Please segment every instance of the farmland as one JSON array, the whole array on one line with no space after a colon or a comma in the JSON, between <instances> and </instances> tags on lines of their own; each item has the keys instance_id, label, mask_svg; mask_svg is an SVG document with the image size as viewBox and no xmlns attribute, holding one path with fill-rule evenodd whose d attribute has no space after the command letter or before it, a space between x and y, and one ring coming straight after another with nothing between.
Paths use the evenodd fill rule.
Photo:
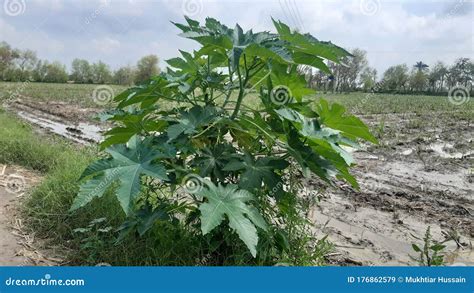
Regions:
<instances>
[{"instance_id":1,"label":"farmland","mask_svg":"<svg viewBox=\"0 0 474 293\"><path fill-rule=\"evenodd\" d=\"M361 150L352 150L357 164L353 171L361 186L360 191L342 183L336 188L328 186L315 178L305 179L302 196L314 198L308 215L314 225L313 234L320 239L327 235L327 250L322 257L324 263L342 265L413 265L411 243L419 243L427 227L431 226L433 237L439 240L455 236L462 249L453 241L447 242L447 263L474 263L472 251L474 200L473 170L474 103L472 99L460 105L455 105L442 96L398 95L355 93L346 94L318 93L314 99L322 98L342 104L368 124L371 131L379 140L379 145L364 144ZM199 247L189 249L193 242L184 231L173 231L176 242L154 230L153 234L141 239L129 238L126 242L112 248L105 248L114 238L112 231L120 225L119 207L107 197L95 202L87 212L72 216L65 213L77 190L77 179L84 168L98 152L93 139L85 137L90 126L97 127L98 134L108 127L93 119L102 110L109 108L110 104L98 103L91 98L97 85L17 83L0 83L0 98L4 103L0 119L0 164L21 168L32 186L18 205L18 216L26 224L23 228L26 234L34 232L39 239L55 249L44 254L60 254L61 261L74 264L95 264L103 262L115 265L178 265L212 264L199 251ZM168 253L154 249L156 241L161 241L161 248L168 247ZM50 121L64 125L63 133L54 126L43 121ZM89 222L97 218L104 219L90 229ZM119 93L124 87L112 86L114 93ZM8 98L15 89L17 93L14 99Z\"/></svg>"}]
</instances>

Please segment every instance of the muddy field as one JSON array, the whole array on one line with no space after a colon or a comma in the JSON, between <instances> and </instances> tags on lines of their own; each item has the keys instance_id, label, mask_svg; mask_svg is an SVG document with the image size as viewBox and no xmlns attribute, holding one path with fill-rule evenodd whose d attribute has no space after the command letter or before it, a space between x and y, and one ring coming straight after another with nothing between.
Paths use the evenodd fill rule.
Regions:
<instances>
[{"instance_id":1,"label":"muddy field","mask_svg":"<svg viewBox=\"0 0 474 293\"><path fill-rule=\"evenodd\" d=\"M340 190L328 189L323 193L321 203L315 208L312 218L337 246L339 254L335 254L335 261L344 261L350 264L369 265L405 265L416 263L408 255L415 255L411 243L422 243L414 237L421 238L429 225L435 240L441 241L450 238L444 235L460 234L460 248L455 241L446 241L448 254L446 259L449 264L458 263L474 266L474 254L472 248L472 240L474 236L474 196L473 147L474 127L466 120L452 120L453 113L430 113L428 114L394 114L363 116L363 120L370 125L372 129L377 129L383 120L384 127L379 146L368 146L363 150L354 152L357 164L353 171L361 186L360 191L356 191L348 186L341 186Z\"/></svg>"},{"instance_id":2,"label":"muddy field","mask_svg":"<svg viewBox=\"0 0 474 293\"><path fill-rule=\"evenodd\" d=\"M447 239L447 264L474 265L474 255L472 245L474 234L474 192L473 147L474 127L468 117L451 112L434 112L421 114L414 113L365 115L361 117L379 138L380 145L365 145L362 150L353 151L357 164L352 171L362 187L358 192L347 185L339 185L340 189L326 187L315 179L307 180L308 190L320 198L319 204L315 206L310 215L316 225L315 233L322 236L327 234L337 250L329 256L330 263L341 265L398 265L417 264L409 256L415 254L410 244L419 243L429 225L435 240L442 241ZM91 123L91 118L99 110L67 105L61 102L49 103L20 100L9 105L8 109L23 119L45 131L55 133L82 144L98 142L105 127Z\"/></svg>"}]
</instances>

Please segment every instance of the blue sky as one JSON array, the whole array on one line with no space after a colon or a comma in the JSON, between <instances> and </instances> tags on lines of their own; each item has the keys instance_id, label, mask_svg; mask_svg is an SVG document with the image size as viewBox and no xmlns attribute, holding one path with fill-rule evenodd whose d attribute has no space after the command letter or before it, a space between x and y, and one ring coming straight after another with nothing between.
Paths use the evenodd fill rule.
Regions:
<instances>
[{"instance_id":1,"label":"blue sky","mask_svg":"<svg viewBox=\"0 0 474 293\"><path fill-rule=\"evenodd\" d=\"M101 60L111 65L114 69L127 64L133 65L141 57L147 54L156 54L161 58L160 66L165 67L163 60L178 56L178 49L191 50L197 48L194 42L176 36L179 31L169 21L182 22L184 13L198 20L204 20L207 15L213 17L232 27L237 21L244 29L273 30L271 17L279 19L304 32L309 32L321 40L329 40L348 49L357 47L367 51L370 65L376 68L380 75L390 64L405 63L411 65L420 60L432 65L438 59L450 63L459 56L474 58L474 25L473 0L430 1L426 0L399 1L373 0L226 0L106 0L69 1L51 0L0 0L4 6L0 10L0 41L6 41L14 47L23 49L27 48L35 50L40 58L60 61L69 66L72 60L77 57L94 61Z\"/></svg>"}]
</instances>

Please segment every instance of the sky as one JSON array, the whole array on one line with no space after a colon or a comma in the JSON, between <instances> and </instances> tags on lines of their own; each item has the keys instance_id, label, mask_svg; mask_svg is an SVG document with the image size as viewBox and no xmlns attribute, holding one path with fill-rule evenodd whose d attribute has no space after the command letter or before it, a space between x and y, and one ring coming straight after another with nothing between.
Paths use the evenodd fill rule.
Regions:
<instances>
[{"instance_id":1,"label":"sky","mask_svg":"<svg viewBox=\"0 0 474 293\"><path fill-rule=\"evenodd\" d=\"M214 17L232 28L237 22L245 29L275 31L270 17L279 19L302 32L308 32L320 40L332 42L347 49L359 48L366 51L370 66L375 67L380 75L391 65L405 63L411 66L417 61L433 64L439 60L449 64L459 57L474 58L474 0L397 0L199 0L62 0L0 0L4 4L0 8L0 41L5 41L13 47L21 49L31 49L37 52L39 58L62 62L69 67L74 58L82 58L94 62L101 60L115 69L125 65L134 65L143 55L156 54L160 59L160 67L166 67L164 60L179 56L178 49L190 51L198 48L198 43L178 36L179 30L171 22L184 22L183 14L202 22L206 17Z\"/></svg>"}]
</instances>

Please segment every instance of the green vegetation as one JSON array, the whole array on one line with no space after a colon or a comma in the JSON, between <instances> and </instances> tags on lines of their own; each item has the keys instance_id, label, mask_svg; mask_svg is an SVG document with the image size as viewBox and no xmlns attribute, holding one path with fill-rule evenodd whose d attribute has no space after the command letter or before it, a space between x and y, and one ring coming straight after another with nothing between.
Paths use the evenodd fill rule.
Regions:
<instances>
[{"instance_id":1,"label":"green vegetation","mask_svg":"<svg viewBox=\"0 0 474 293\"><path fill-rule=\"evenodd\" d=\"M420 113L447 112L455 112L464 113L468 116L474 118L474 100L471 98L461 105L456 105L450 102L447 96L404 95L389 94L383 93L362 93L362 92L343 94L322 93L318 92L316 95L317 98L323 98L333 102L341 103L353 113L361 115L374 114L407 113Z\"/></svg>"},{"instance_id":2,"label":"green vegetation","mask_svg":"<svg viewBox=\"0 0 474 293\"><path fill-rule=\"evenodd\" d=\"M186 24L177 24L184 36L200 42L202 49L167 61L172 68L141 85L129 89L119 86L111 86L117 96L114 103L105 107L118 106L105 115L117 126L108 132L102 151L69 144L60 139L34 134L30 127L4 112L0 112L0 163L18 164L45 174L45 178L26 201L23 212L30 228L34 229L38 236L47 238L53 246L62 246L69 263L92 265L103 262L115 265L322 265L333 247L325 238L317 239L311 231L311 224L305 217L310 208L308 203L297 195L302 176L312 172L330 184L336 179L345 180L357 188L357 183L348 170L354 160L341 146L357 146L357 138L376 142L362 121L345 113L344 105L352 114L418 113L448 112L451 119L461 117L474 119L474 102L468 98L461 106L454 105L444 96L399 95L356 92L347 94L315 93L306 86L316 87L310 74L301 70L301 64L309 65L326 74L332 69L341 81L335 91L358 90L361 76L358 72L348 74L337 62L347 59L347 52L338 47L292 31L284 23L274 22L279 34L243 32L239 26L231 29L210 18L204 26L188 18ZM100 107L90 98L97 85L23 82L0 82L0 103L13 95L31 97L39 101L60 101L83 107ZM90 64L85 60L76 60L74 80L103 83L115 78L119 84L130 84L137 77L133 68L123 67L113 77L104 63ZM391 69L396 84L390 91L424 91L428 85L426 66L420 61L413 70L413 78L405 74L409 67L401 66ZM421 265L442 265L441 245L432 243L428 229L423 248L413 245ZM462 64L438 76L430 85L439 92L458 81L447 76L449 72L458 72L463 79L469 73L461 68ZM364 90L371 90L375 85L376 72L366 66L364 70ZM157 61L152 57L142 62L142 80L157 72L153 64ZM349 67L365 66L364 52L355 50ZM374 129L378 138L388 135L383 118ZM18 73L28 72L29 59L34 59L29 52L23 52L24 66ZM410 128L419 127L423 120L410 119ZM397 72L402 74L403 86L398 86ZM439 73L447 68L438 66Z\"/></svg>"},{"instance_id":3,"label":"green vegetation","mask_svg":"<svg viewBox=\"0 0 474 293\"><path fill-rule=\"evenodd\" d=\"M183 228L177 230L175 225L157 224L143 236L130 234L118 245L114 244L120 233L116 231L125 219L120 206L112 195L105 196L91 203L88 208L71 216L67 211L79 189L77 181L84 169L96 155L95 151L71 146L58 139L33 134L32 129L26 124L3 112L0 117L0 163L17 164L22 165L45 174L45 179L33 192L32 197L25 204L25 218L38 236L48 238L51 245L65 248L66 261L72 264L81 264L94 265L101 262L105 262L115 265L214 265L218 262L206 252L204 239ZM450 104L445 97L375 94L370 96L370 102L363 103L367 94L363 93L351 93L349 94L317 94L317 96L343 104L353 113L404 113L414 111L428 114L434 111L448 111L438 119L457 119L461 114L474 120L474 104L472 100L461 107ZM308 226L293 224L301 229L291 241L295 250L294 254L279 262L286 263L297 263L303 265L313 262L324 264L324 257L333 247L324 239L315 239ZM55 100L64 96L57 93L76 92L74 103L88 101L87 95L95 86L72 84L48 84L30 83L29 95L33 97L40 96L42 101ZM219 260L228 264L248 264L248 257ZM304 238L308 238L315 243L313 249L306 250L308 239ZM305 221L296 215L292 221ZM12 83L0 83L4 89ZM245 247L241 247L242 255L246 254ZM264 264L255 260L254 264ZM251 98L245 103L251 103ZM304 203L297 203L303 207ZM106 217L105 221L99 220Z\"/></svg>"},{"instance_id":4,"label":"green vegetation","mask_svg":"<svg viewBox=\"0 0 474 293\"><path fill-rule=\"evenodd\" d=\"M0 81L23 82L66 83L68 80L76 83L82 83L107 84L112 83L126 85L130 85L134 82L139 83L144 82L152 76L159 73L158 62L158 57L154 55L145 56L138 61L135 69L129 66L122 67L113 72L108 65L101 61L93 63L83 59L74 59L72 63L72 71L68 73L65 65L57 61L52 62L38 59L36 52L28 49L22 50L13 48L7 43L3 41L0 44Z\"/></svg>"},{"instance_id":5,"label":"green vegetation","mask_svg":"<svg viewBox=\"0 0 474 293\"><path fill-rule=\"evenodd\" d=\"M0 163L21 165L41 173L44 177L41 183L33 189L30 195L25 201L22 209L27 226L39 238L43 237L48 240L47 246L60 250L64 255L67 264L94 265L104 262L114 265L240 265L249 264L245 246L235 247L232 257L215 259L206 253L208 240L183 227L176 226L171 223L158 223L143 236L128 234L117 244L117 239L121 233L117 230L125 219L120 206L111 192L91 204L81 213L71 214L67 212L79 190L78 181L82 171L97 154L95 150L77 147L57 138L35 134L29 125L2 111L0 117ZM331 244L324 239L316 240L309 229L296 234L291 240L298 245L306 245L281 261L287 263L295 263L303 265L316 264L323 264L325 255L332 250ZM315 240L312 249L305 250L308 239ZM262 265L267 264L258 260L253 260L253 264ZM225 242L233 243L234 239L226 239ZM298 216L292 220L297 221Z\"/></svg>"},{"instance_id":6,"label":"green vegetation","mask_svg":"<svg viewBox=\"0 0 474 293\"><path fill-rule=\"evenodd\" d=\"M78 105L84 107L99 107L99 105L95 103L92 97L94 90L97 86L92 84L67 84L47 83L25 82L0 82L0 101L9 100L12 96L16 98L22 96L29 97L33 97L35 101L40 101L44 102L55 101L65 102L71 105ZM109 85L115 94L119 93L125 89L123 86Z\"/></svg>"},{"instance_id":7,"label":"green vegetation","mask_svg":"<svg viewBox=\"0 0 474 293\"><path fill-rule=\"evenodd\" d=\"M358 118L346 114L342 106L321 100L317 104L304 98L313 93L297 69L302 63L328 72L323 59L338 63L349 53L329 42L320 42L310 35L291 31L284 23L273 21L278 33L243 31L239 24L232 30L211 17L202 26L195 20L186 18L187 24L176 24L182 31L182 36L196 41L203 47L192 53L181 51L182 57L168 60L168 64L173 68L142 85L128 89L116 97L117 108L109 113L109 119L117 125L106 133L106 139L100 144L108 155L88 166L81 176L82 184L71 208L71 212L82 213L86 208L76 211L97 199L101 199L112 189L124 212L119 218L126 217L119 238L124 238L131 234L145 236L156 226L168 225L172 229L187 231L199 243L199 247L218 264L271 264L291 260L291 264L316 264L321 262L321 253L305 259L306 253L319 243L307 236L307 224L298 192L302 175L315 174L331 185L336 180L345 180L357 189L358 185L348 168L355 162L343 146L358 147L358 138L377 143L366 127ZM171 109L161 107L171 102L179 106ZM83 231L95 232L94 223Z\"/></svg>"},{"instance_id":8,"label":"green vegetation","mask_svg":"<svg viewBox=\"0 0 474 293\"><path fill-rule=\"evenodd\" d=\"M401 95L382 93L367 93L359 92L339 94L335 93L324 93L316 90L315 98L323 98L331 102L335 102L342 105L354 114L364 114L401 113L414 112L419 113L442 112L459 112L468 115L474 115L474 99L470 99L460 106L450 103L446 96L406 95ZM89 84L68 84L42 83L0 82L0 100L8 99L12 94L17 93L21 96L32 97L36 100L45 102L52 101L59 101L74 105L86 107L101 107L92 100L91 96L97 85ZM245 102L248 107L258 107L257 93L249 93L249 97ZM116 95L127 88L123 86L110 85ZM230 100L235 100L237 95L234 92ZM168 107L171 108L175 103L169 102Z\"/></svg>"},{"instance_id":9,"label":"green vegetation","mask_svg":"<svg viewBox=\"0 0 474 293\"><path fill-rule=\"evenodd\" d=\"M421 247L416 244L412 244L412 248L417 254L418 252L418 257L414 257L410 256L413 260L415 260L422 266L440 266L444 264L444 256L442 253L446 246L432 239L429 225L423 238L423 240L413 235L416 238L424 241Z\"/></svg>"}]
</instances>

